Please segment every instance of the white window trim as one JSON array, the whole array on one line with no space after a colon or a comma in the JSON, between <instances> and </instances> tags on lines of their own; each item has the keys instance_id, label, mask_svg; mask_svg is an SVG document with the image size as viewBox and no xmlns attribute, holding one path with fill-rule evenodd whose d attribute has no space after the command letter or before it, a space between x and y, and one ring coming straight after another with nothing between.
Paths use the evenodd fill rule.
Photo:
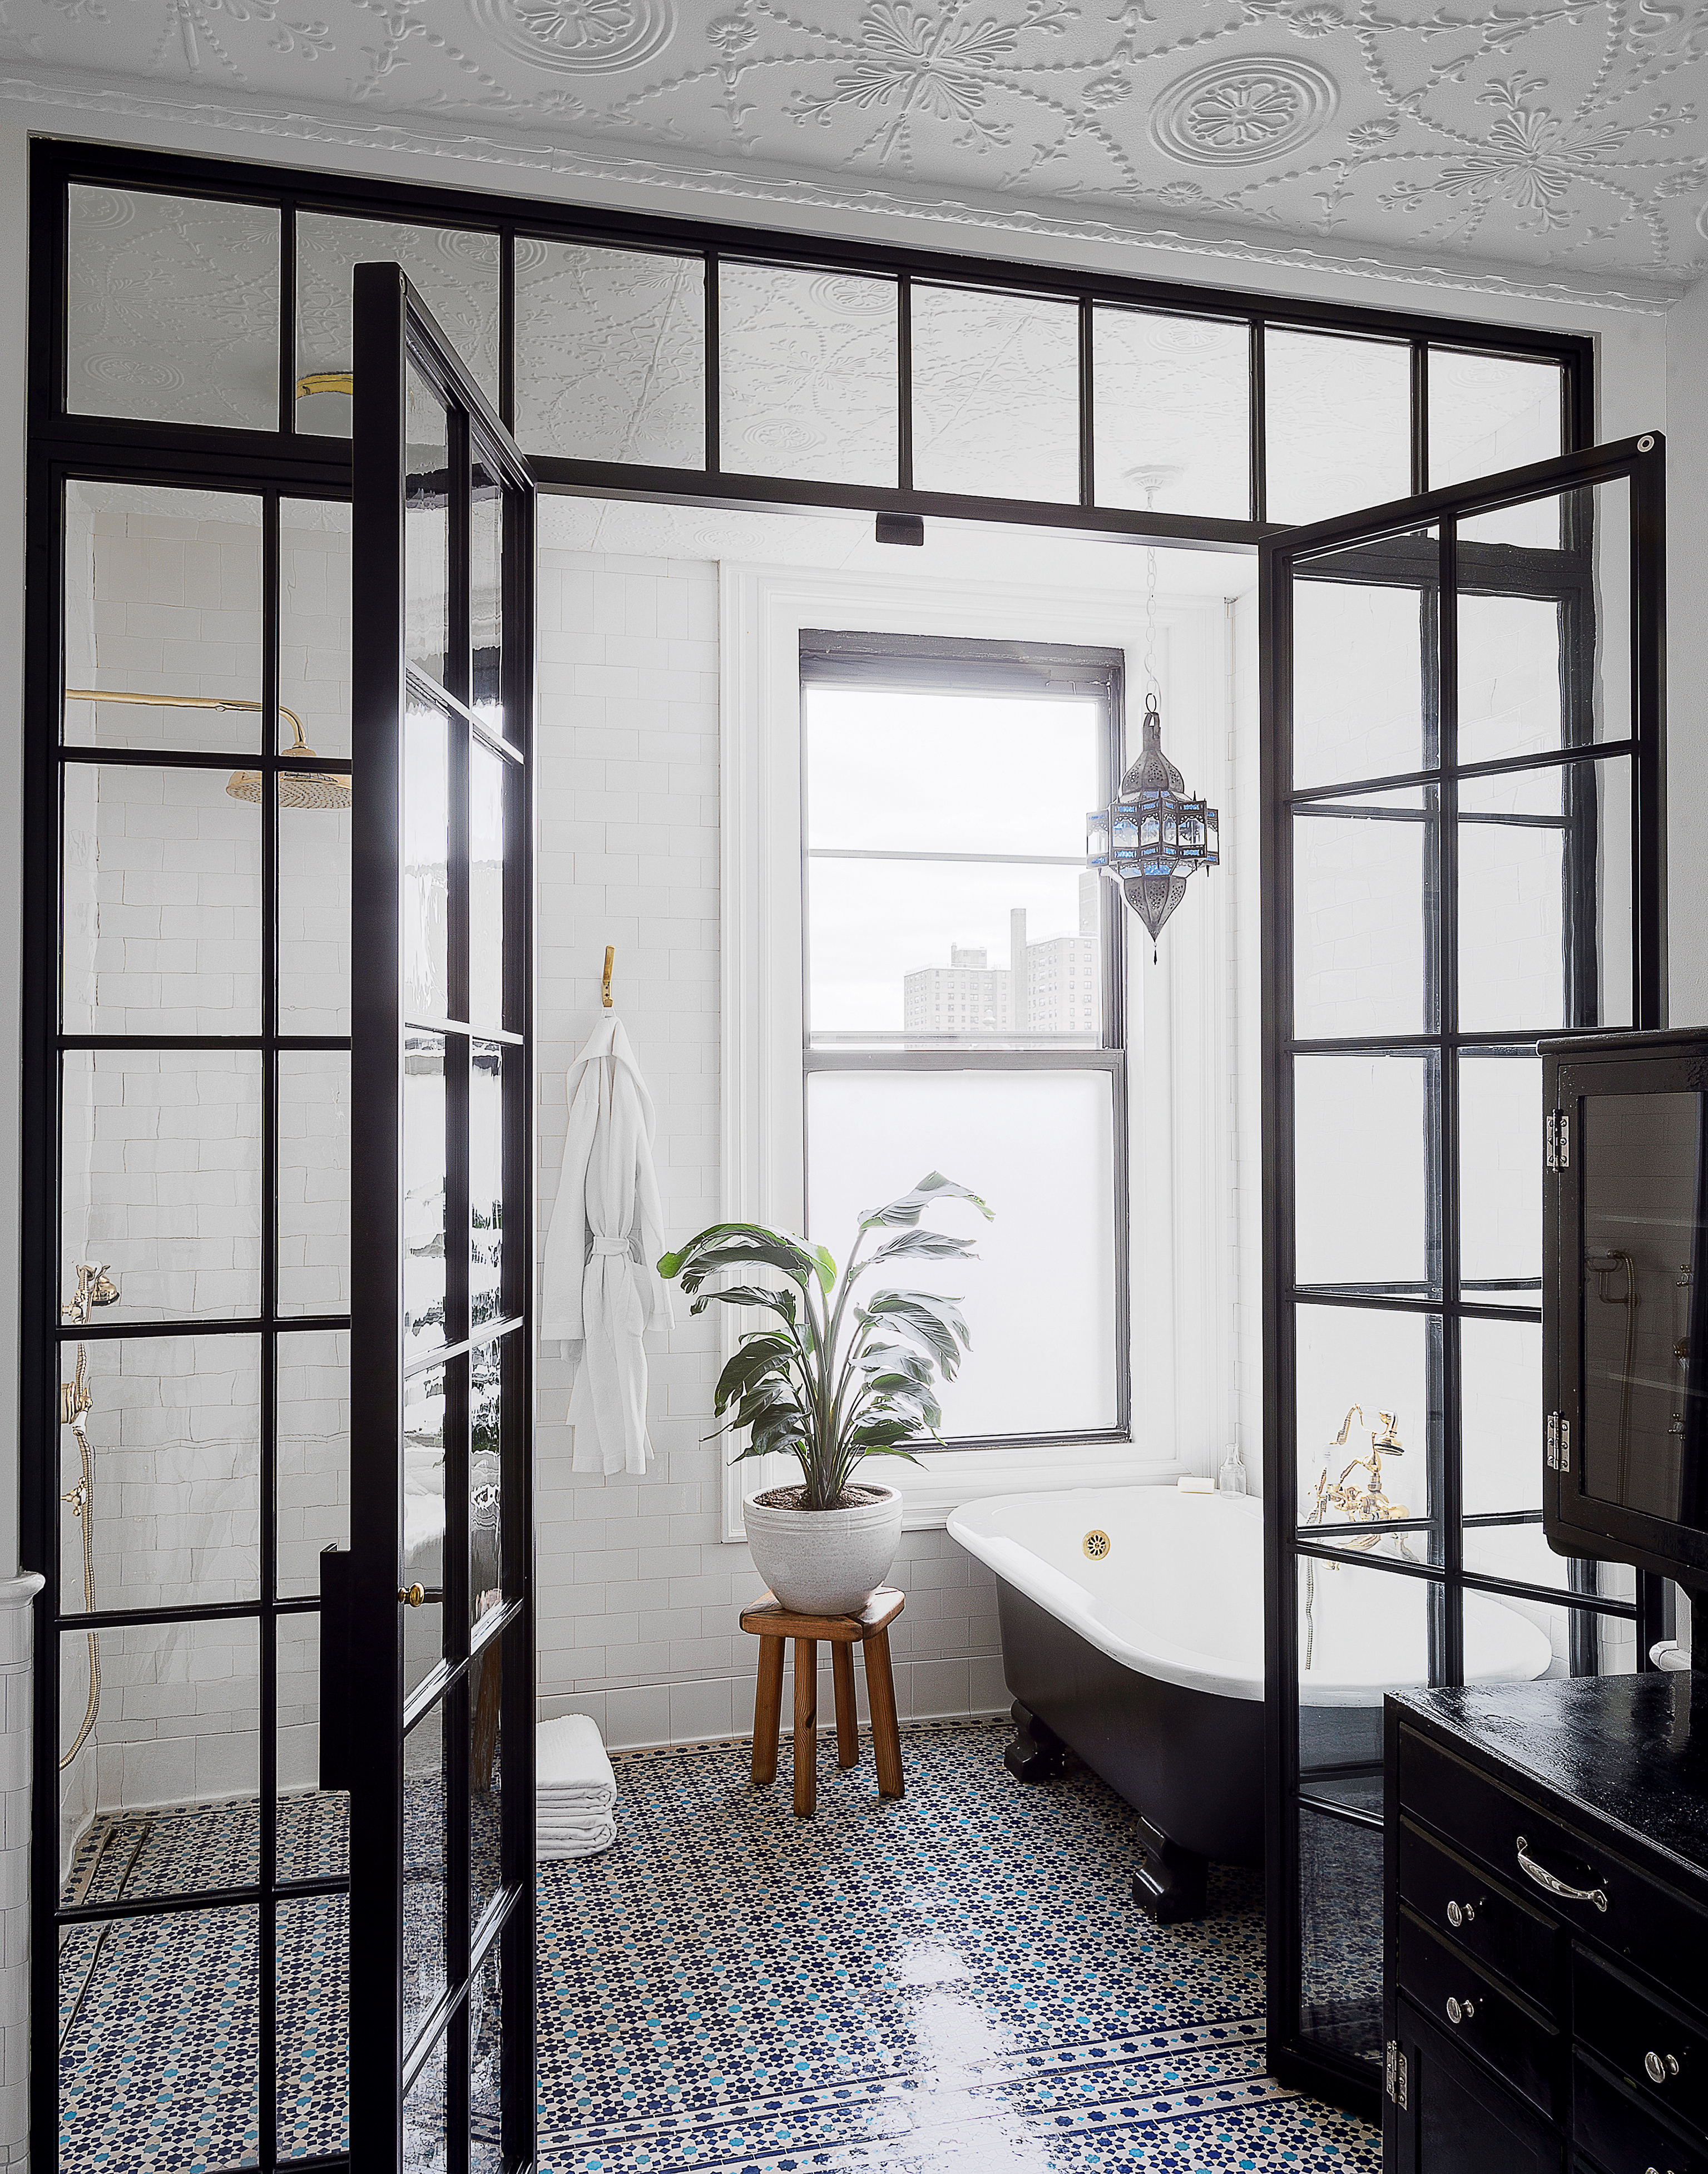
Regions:
<instances>
[{"instance_id":1,"label":"white window trim","mask_svg":"<svg viewBox=\"0 0 1708 2174\"><path fill-rule=\"evenodd\" d=\"M720 580L722 981L721 1217L799 1230L804 1219L799 636L806 628L1079 644L1127 652L1128 748L1136 747L1134 690L1143 686L1143 561L1135 552L1131 592L1050 590L912 576L904 565L892 579L723 562ZM1004 1493L1166 1481L1184 1470L1209 1471L1231 1436L1235 1289L1231 888L1221 870L1192 887L1153 965L1144 931L1134 922L1127 1033L1132 1198L1133 1439L933 1453L917 1466L885 1459L881 1475L904 1492L905 1528L941 1528L957 1503ZM1224 840L1233 827L1225 611L1219 597L1165 603L1164 684L1196 684L1178 721L1163 703L1170 752L1195 790L1222 807ZM724 1465L723 1538L742 1540L743 1497L788 1477L791 1458ZM731 1308L719 1308L721 1352L730 1352L747 1323ZM1143 1236L1165 1225L1175 1235L1165 1262Z\"/></svg>"}]
</instances>

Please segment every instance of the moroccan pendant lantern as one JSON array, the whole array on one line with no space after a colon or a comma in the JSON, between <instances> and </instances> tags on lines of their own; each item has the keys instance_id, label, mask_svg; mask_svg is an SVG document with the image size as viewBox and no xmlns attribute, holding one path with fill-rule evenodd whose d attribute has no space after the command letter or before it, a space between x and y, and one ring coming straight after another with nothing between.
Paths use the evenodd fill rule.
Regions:
<instances>
[{"instance_id":1,"label":"moroccan pendant lantern","mask_svg":"<svg viewBox=\"0 0 1708 2174\"><path fill-rule=\"evenodd\" d=\"M1187 879L1195 869L1219 864L1219 811L1186 793L1182 774L1164 754L1160 743L1161 722L1155 692L1147 695L1142 754L1126 772L1113 804L1088 815L1088 863L1116 882L1155 941L1186 892Z\"/></svg>"}]
</instances>

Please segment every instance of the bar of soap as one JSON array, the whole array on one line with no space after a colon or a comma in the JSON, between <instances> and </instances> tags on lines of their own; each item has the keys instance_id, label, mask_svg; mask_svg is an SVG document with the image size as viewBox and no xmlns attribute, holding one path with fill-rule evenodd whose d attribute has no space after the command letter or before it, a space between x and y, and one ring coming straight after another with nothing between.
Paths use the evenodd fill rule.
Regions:
<instances>
[{"instance_id":1,"label":"bar of soap","mask_svg":"<svg viewBox=\"0 0 1708 2174\"><path fill-rule=\"evenodd\" d=\"M1215 1493L1215 1483L1212 1478L1197 1475L1182 1475L1177 1480L1177 1490L1183 1493L1208 1495Z\"/></svg>"}]
</instances>

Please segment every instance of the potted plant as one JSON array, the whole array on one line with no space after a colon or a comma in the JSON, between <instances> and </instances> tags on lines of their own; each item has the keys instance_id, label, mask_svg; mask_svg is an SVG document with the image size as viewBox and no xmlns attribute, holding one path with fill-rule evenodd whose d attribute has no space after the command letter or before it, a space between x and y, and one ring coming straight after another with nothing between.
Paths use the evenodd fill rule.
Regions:
<instances>
[{"instance_id":1,"label":"potted plant","mask_svg":"<svg viewBox=\"0 0 1708 2174\"><path fill-rule=\"evenodd\" d=\"M716 1433L747 1434L733 1463L781 1452L797 1457L801 1483L770 1490L746 1501L746 1531L757 1568L783 1605L805 1614L857 1613L885 1580L900 1541L903 1504L898 1490L852 1479L866 1457L897 1455L917 1462L908 1445L935 1433L942 1414L933 1393L936 1372L952 1381L970 1338L957 1301L930 1291L884 1287L857 1300L854 1287L870 1270L897 1261L968 1257L973 1241L919 1227L922 1213L943 1200L965 1199L989 1220L992 1212L968 1189L933 1171L905 1195L864 1215L841 1273L825 1247L748 1222L713 1225L657 1263L660 1276L679 1281L696 1315L713 1302L767 1311L776 1324L745 1333L716 1385ZM705 1289L708 1279L722 1271L775 1271L785 1281ZM886 1233L872 1252L863 1251L873 1233Z\"/></svg>"}]
</instances>

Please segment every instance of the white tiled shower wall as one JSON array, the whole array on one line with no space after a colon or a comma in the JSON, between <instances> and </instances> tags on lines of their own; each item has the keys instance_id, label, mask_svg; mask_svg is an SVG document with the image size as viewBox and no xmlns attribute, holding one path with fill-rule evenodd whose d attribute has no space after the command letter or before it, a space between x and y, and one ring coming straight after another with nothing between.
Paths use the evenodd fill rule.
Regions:
<instances>
[{"instance_id":1,"label":"white tiled shower wall","mask_svg":"<svg viewBox=\"0 0 1708 2174\"><path fill-rule=\"evenodd\" d=\"M718 569L716 565L546 549L539 560L539 900L538 1034L543 1227L554 1198L565 1123L565 1071L597 1019L605 945L616 945L614 995L657 1108L657 1157L668 1234L676 1241L718 1218L719 1106ZM572 1474L565 1412L574 1367L559 1347L545 1346L538 1369L537 1489L540 1712L589 1712L616 1746L696 1739L750 1728L757 1641L738 1628L738 1607L764 1589L746 1548L722 1541L720 1465L728 1449L706 1441L717 1363L716 1326L677 1299L675 1328L651 1339L649 1421L657 1460L640 1479ZM993 1580L940 1530L905 1533L894 1576L909 1600L891 1635L903 1717L997 1712L1005 1707Z\"/></svg>"}]
</instances>

